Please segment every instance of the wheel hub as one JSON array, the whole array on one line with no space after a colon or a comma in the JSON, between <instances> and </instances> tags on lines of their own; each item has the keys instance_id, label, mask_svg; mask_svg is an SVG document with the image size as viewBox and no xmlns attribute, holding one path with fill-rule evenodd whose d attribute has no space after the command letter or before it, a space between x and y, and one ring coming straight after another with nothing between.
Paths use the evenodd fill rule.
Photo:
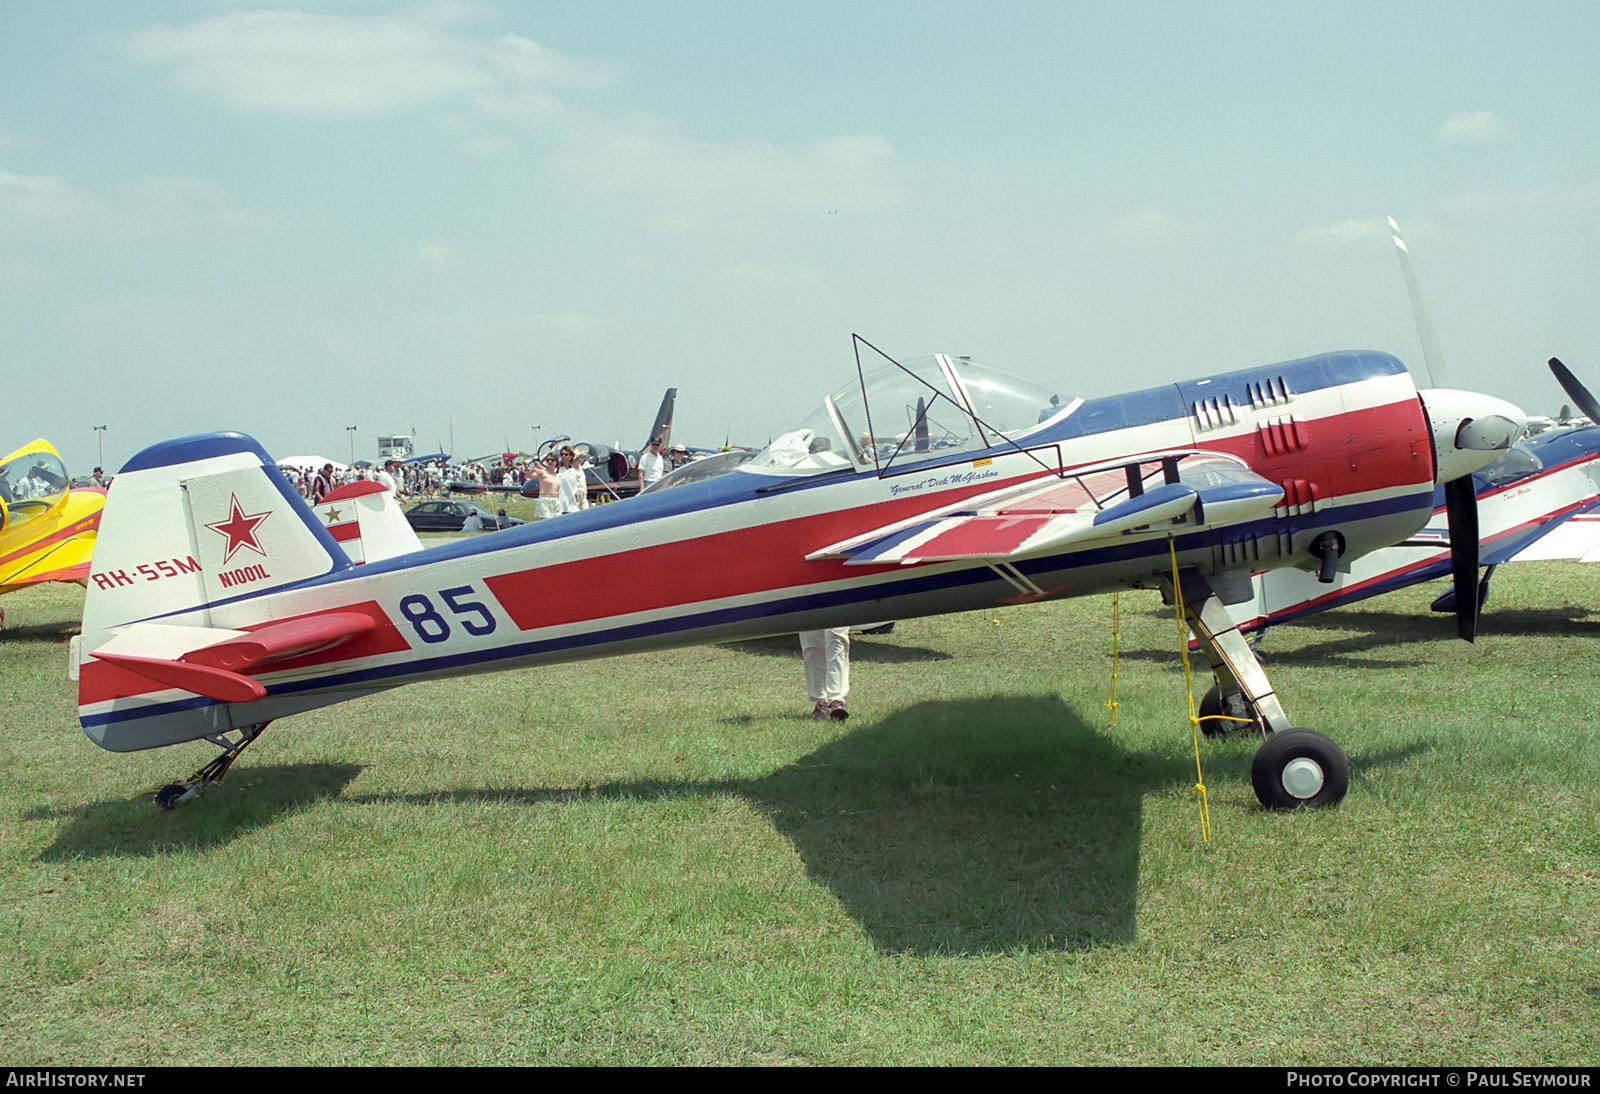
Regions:
<instances>
[{"instance_id":1,"label":"wheel hub","mask_svg":"<svg viewBox=\"0 0 1600 1094\"><path fill-rule=\"evenodd\" d=\"M1312 798L1323 788L1325 776L1322 766L1309 757L1297 757L1284 766L1281 778L1284 789L1295 798L1305 800Z\"/></svg>"}]
</instances>

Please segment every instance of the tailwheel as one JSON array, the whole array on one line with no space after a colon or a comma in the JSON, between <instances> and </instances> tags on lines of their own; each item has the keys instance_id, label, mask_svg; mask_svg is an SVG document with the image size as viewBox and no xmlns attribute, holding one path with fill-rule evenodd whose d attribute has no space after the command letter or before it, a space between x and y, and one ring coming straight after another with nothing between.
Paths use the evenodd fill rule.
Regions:
<instances>
[{"instance_id":1,"label":"tailwheel","mask_svg":"<svg viewBox=\"0 0 1600 1094\"><path fill-rule=\"evenodd\" d=\"M1349 766L1345 755L1330 738L1314 730L1293 728L1270 735L1257 752L1252 764L1252 782L1259 800L1268 809L1288 810L1304 805L1315 806L1335 805L1344 798L1349 786Z\"/></svg>"},{"instance_id":2,"label":"tailwheel","mask_svg":"<svg viewBox=\"0 0 1600 1094\"><path fill-rule=\"evenodd\" d=\"M1262 732L1262 717L1256 705L1241 693L1235 693L1231 702L1224 701L1221 684L1217 684L1207 691L1198 704L1197 715L1202 733L1209 738L1218 738L1231 735Z\"/></svg>"},{"instance_id":3,"label":"tailwheel","mask_svg":"<svg viewBox=\"0 0 1600 1094\"><path fill-rule=\"evenodd\" d=\"M165 785L140 797L153 796L156 803L164 810L171 810L179 804L191 800L222 779L234 761L261 733L270 723L264 722L240 730L240 740L232 741L222 735L206 738L225 750L184 780Z\"/></svg>"}]
</instances>

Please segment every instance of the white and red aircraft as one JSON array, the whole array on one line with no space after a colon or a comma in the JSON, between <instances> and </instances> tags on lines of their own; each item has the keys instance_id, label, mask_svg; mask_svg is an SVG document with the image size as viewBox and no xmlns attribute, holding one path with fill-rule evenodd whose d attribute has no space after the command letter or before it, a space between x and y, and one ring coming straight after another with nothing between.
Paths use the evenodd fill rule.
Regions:
<instances>
[{"instance_id":1,"label":"white and red aircraft","mask_svg":"<svg viewBox=\"0 0 1600 1094\"><path fill-rule=\"evenodd\" d=\"M1294 565L1330 574L1370 551L1405 539L1432 518L1434 485L1467 477L1518 438L1526 423L1518 408L1483 395L1417 390L1400 361L1379 352L1336 353L1105 398L1062 401L1045 388L945 354L902 365L856 339L857 380L739 469L680 488L424 550L361 528L365 565L357 565L252 438L225 432L160 443L135 456L114 479L102 521L79 637L71 644L82 728L101 747L124 752L207 738L225 751L185 783L164 787L157 799L169 806L212 783L271 720L429 678L1082 595L1129 587L1158 588L1179 602L1217 677L1217 695L1246 704L1266 738L1252 766L1256 794L1269 808L1338 802L1348 788L1347 760L1328 737L1291 726L1262 669L1221 605L1248 595L1251 571Z\"/></svg>"}]
</instances>

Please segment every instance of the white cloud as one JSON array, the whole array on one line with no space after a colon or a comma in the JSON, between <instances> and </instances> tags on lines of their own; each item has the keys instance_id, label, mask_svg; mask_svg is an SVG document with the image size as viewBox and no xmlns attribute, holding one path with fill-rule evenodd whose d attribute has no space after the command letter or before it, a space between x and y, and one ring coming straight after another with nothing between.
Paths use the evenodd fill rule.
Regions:
<instances>
[{"instance_id":1,"label":"white cloud","mask_svg":"<svg viewBox=\"0 0 1600 1094\"><path fill-rule=\"evenodd\" d=\"M219 187L208 181L190 178L155 178L135 182L128 188L132 200L126 203L131 222L214 224L221 227L260 232L280 230L290 223L281 214L231 204Z\"/></svg>"},{"instance_id":2,"label":"white cloud","mask_svg":"<svg viewBox=\"0 0 1600 1094\"><path fill-rule=\"evenodd\" d=\"M520 35L476 36L445 27L462 15L457 5L446 5L420 17L355 17L288 11L236 12L181 26L154 25L120 39L125 55L169 74L177 86L242 109L321 116L360 116L452 99L485 116L548 126L560 139L559 167L586 192L641 199L641 218L660 228L679 230L748 221L751 214L883 207L900 201L906 185L897 153L885 139L871 134L840 136L794 146L765 141L702 142L681 135L670 122L652 118L617 118L575 106L566 94L608 83L608 68L569 57ZM484 151L506 146L500 134L483 134L467 140L469 150Z\"/></svg>"},{"instance_id":3,"label":"white cloud","mask_svg":"<svg viewBox=\"0 0 1600 1094\"><path fill-rule=\"evenodd\" d=\"M24 175L0 170L0 212L15 216L50 220L78 216L92 210L95 204L88 195L67 185L60 178L52 176Z\"/></svg>"},{"instance_id":4,"label":"white cloud","mask_svg":"<svg viewBox=\"0 0 1600 1094\"><path fill-rule=\"evenodd\" d=\"M517 333L541 343L556 340L571 343L584 343L607 335L616 329L618 323L614 318L592 313L578 312L528 314L513 321L512 326Z\"/></svg>"},{"instance_id":5,"label":"white cloud","mask_svg":"<svg viewBox=\"0 0 1600 1094\"><path fill-rule=\"evenodd\" d=\"M1103 225L1103 233L1114 242L1144 244L1214 238L1221 234L1221 226L1211 219L1183 219L1161 208L1149 208L1132 211L1112 219Z\"/></svg>"},{"instance_id":6,"label":"white cloud","mask_svg":"<svg viewBox=\"0 0 1600 1094\"><path fill-rule=\"evenodd\" d=\"M126 52L139 62L171 70L175 83L191 92L216 97L236 107L274 112L337 115L371 114L477 92L513 92L530 84L568 86L597 84L605 79L601 69L561 55L525 38L509 36L494 40L452 34L422 21L383 17L359 18L289 11L253 11L218 16L181 27L160 25L133 32L122 41Z\"/></svg>"},{"instance_id":7,"label":"white cloud","mask_svg":"<svg viewBox=\"0 0 1600 1094\"><path fill-rule=\"evenodd\" d=\"M1504 134L1504 124L1497 114L1487 111L1473 111L1459 114L1449 119L1440 129L1439 136L1444 139L1454 141L1487 140L1497 139Z\"/></svg>"},{"instance_id":8,"label":"white cloud","mask_svg":"<svg viewBox=\"0 0 1600 1094\"><path fill-rule=\"evenodd\" d=\"M446 244L431 242L422 245L419 250L420 256L424 264L432 268L445 268L454 264L457 257L456 249Z\"/></svg>"},{"instance_id":9,"label":"white cloud","mask_svg":"<svg viewBox=\"0 0 1600 1094\"><path fill-rule=\"evenodd\" d=\"M645 197L655 203L657 227L682 228L736 211L767 210L802 211L809 215L822 208L878 208L899 202L905 185L898 156L889 142L875 135L855 135L822 140L792 149L768 141L703 142L680 136L663 123L638 119L622 124L600 121L569 127L560 166L590 191Z\"/></svg>"},{"instance_id":10,"label":"white cloud","mask_svg":"<svg viewBox=\"0 0 1600 1094\"><path fill-rule=\"evenodd\" d=\"M1331 240L1341 242L1361 242L1369 240L1387 240L1391 234L1386 218L1382 217L1359 219L1351 218L1324 225L1317 225L1304 229L1296 235L1302 240Z\"/></svg>"}]
</instances>

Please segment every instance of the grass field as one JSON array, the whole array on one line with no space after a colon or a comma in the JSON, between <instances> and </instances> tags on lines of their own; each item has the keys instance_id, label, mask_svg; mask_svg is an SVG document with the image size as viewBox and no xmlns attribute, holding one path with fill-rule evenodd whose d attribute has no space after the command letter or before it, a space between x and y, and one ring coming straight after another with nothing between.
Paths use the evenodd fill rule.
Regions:
<instances>
[{"instance_id":1,"label":"grass field","mask_svg":"<svg viewBox=\"0 0 1600 1094\"><path fill-rule=\"evenodd\" d=\"M199 744L124 756L99 751L79 732L64 662L83 594L71 586L11 594L0 646L0 1061L6 1064L699 1063L756 1064L1595 1064L1600 1054L1600 567L1539 564L1502 569L1478 644L1452 640L1453 621L1425 613L1432 589L1413 589L1272 633L1269 670L1293 720L1329 732L1351 755L1350 795L1339 809L1269 815L1249 790L1250 742L1203 746L1213 838L1201 841L1175 625L1153 594L1124 594L1119 720L1109 725L1109 599L968 615L902 622L892 637L855 642L850 722L810 722L792 637L425 684L276 723L214 791L168 815L132 795L197 768L214 750Z\"/></svg>"}]
</instances>

